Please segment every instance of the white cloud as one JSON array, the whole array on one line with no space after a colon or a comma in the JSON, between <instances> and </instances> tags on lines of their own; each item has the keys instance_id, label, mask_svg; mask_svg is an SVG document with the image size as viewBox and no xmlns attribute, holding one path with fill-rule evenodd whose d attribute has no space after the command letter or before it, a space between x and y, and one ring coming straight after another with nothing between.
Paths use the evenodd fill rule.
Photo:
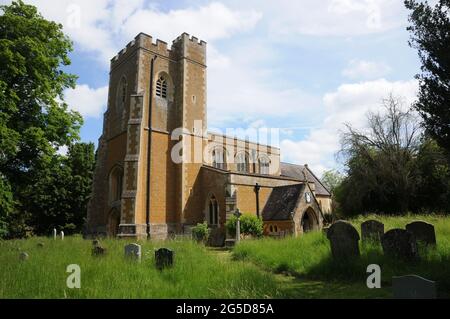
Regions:
<instances>
[{"instance_id":1,"label":"white cloud","mask_svg":"<svg viewBox=\"0 0 450 319\"><path fill-rule=\"evenodd\" d=\"M299 35L340 36L349 36L371 34L382 32L402 26L405 22L407 13L402 1L386 0L300 0L296 1L288 0L267 1L257 0L248 0L244 3L239 0L234 0L235 7L254 7L263 12L264 16L271 16L266 21L269 30L273 37L291 39Z\"/></svg>"},{"instance_id":2,"label":"white cloud","mask_svg":"<svg viewBox=\"0 0 450 319\"><path fill-rule=\"evenodd\" d=\"M147 1L143 0L60 0L56 1L40 0L28 0L29 3L37 6L39 11L47 18L63 24L64 30L75 43L78 49L93 54L102 63L103 67L108 67L110 59L114 57L124 46L140 32L144 32L169 43L184 31L208 42L229 37L234 34L244 32L252 28L262 17L261 13L251 9L245 11L233 10L221 3L214 2L201 6L195 6L163 12ZM10 3L11 1L0 0L1 3Z\"/></svg>"},{"instance_id":3,"label":"white cloud","mask_svg":"<svg viewBox=\"0 0 450 319\"><path fill-rule=\"evenodd\" d=\"M77 85L75 89L67 89L65 92L65 100L68 105L70 109L77 111L85 117L92 117L99 118L106 108L106 106L108 95L108 88L107 86L96 89L91 88L87 85L82 85Z\"/></svg>"},{"instance_id":4,"label":"white cloud","mask_svg":"<svg viewBox=\"0 0 450 319\"><path fill-rule=\"evenodd\" d=\"M391 70L390 66L383 62L378 62L354 59L349 62L346 68L342 71L342 75L348 78L353 80L362 79L368 80L369 79L374 79L382 77L388 74Z\"/></svg>"},{"instance_id":5,"label":"white cloud","mask_svg":"<svg viewBox=\"0 0 450 319\"><path fill-rule=\"evenodd\" d=\"M286 139L281 142L281 151L283 160L301 164L308 163L313 170L320 176L326 169L335 168L337 166L334 155L340 148L339 140L340 132L343 128L343 123L348 123L357 128L364 128L366 123L366 115L368 111L376 112L381 110L381 101L391 93L404 99L405 106L409 107L416 97L417 89L417 84L416 80L390 82L381 78L380 80L349 84L344 84L339 86L336 91L328 93L323 96L323 103L328 115L323 121L321 127L312 129L307 136L303 140L297 141Z\"/></svg>"},{"instance_id":6,"label":"white cloud","mask_svg":"<svg viewBox=\"0 0 450 319\"><path fill-rule=\"evenodd\" d=\"M250 40L244 45L240 44L236 47L223 53L213 49L214 58L213 63L209 63L208 72L208 115L209 125L221 127L227 125L241 126L262 119L287 119L298 116L300 120L304 120L302 114L308 110L320 104L320 100L315 96L304 91L299 84L282 77L273 74L279 70L273 70L271 61L279 57L270 50L270 44L260 43L256 40Z\"/></svg>"},{"instance_id":7,"label":"white cloud","mask_svg":"<svg viewBox=\"0 0 450 319\"><path fill-rule=\"evenodd\" d=\"M163 40L170 41L174 39L184 31L208 42L214 40L228 37L233 33L245 31L254 27L257 22L261 19L262 14L253 10L245 12L233 11L223 4L216 1L205 6L195 8L191 8L172 10L166 13L152 9L142 9L137 11L129 17L123 26L123 33L128 38L134 36L140 32L146 32Z\"/></svg>"}]
</instances>

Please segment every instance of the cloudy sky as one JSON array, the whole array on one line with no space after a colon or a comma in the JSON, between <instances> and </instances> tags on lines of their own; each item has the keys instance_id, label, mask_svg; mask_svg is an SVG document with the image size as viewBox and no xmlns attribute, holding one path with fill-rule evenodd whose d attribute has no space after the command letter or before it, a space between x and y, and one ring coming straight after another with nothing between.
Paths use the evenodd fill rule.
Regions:
<instances>
[{"instance_id":1,"label":"cloudy sky","mask_svg":"<svg viewBox=\"0 0 450 319\"><path fill-rule=\"evenodd\" d=\"M140 32L144 32L169 43L181 33L186 32L208 42L208 126L214 129L260 127L281 128L280 143L282 160L300 164L308 163L319 176L324 170L341 167L334 155L339 148L339 133L345 122L361 128L364 124L366 111L380 109L381 100L391 93L403 98L406 105L414 100L417 89L414 75L420 71L416 51L408 47L407 12L401 0L271 0L187 1L109 0L27 0L37 6L45 17L63 23L65 32L73 39L75 50L71 55L72 64L67 70L79 76L77 88L66 92L66 100L72 108L77 110L86 118L82 131L82 140L96 142L102 131L102 115L106 108L109 65L110 59ZM10 3L10 0L0 0L0 3Z\"/></svg>"}]
</instances>

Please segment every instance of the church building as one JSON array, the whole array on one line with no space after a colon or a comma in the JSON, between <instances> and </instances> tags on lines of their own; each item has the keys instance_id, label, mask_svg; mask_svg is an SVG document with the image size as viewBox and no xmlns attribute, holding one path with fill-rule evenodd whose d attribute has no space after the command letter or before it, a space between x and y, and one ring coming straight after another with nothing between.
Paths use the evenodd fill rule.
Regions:
<instances>
[{"instance_id":1,"label":"church building","mask_svg":"<svg viewBox=\"0 0 450 319\"><path fill-rule=\"evenodd\" d=\"M197 223L207 222L215 236L225 238L225 223L238 208L243 214L252 214L263 218L265 235L288 234L298 234L323 227L324 215L331 213L331 195L321 182L306 165L297 165L280 162L280 148L207 131L207 90L206 43L184 33L173 41L170 50L165 42L158 40L154 43L151 36L141 33L111 60L108 104L104 116L103 131L99 141L92 193L88 208L87 229L88 234L138 238L165 239L177 234L188 234Z\"/></svg>"}]
</instances>

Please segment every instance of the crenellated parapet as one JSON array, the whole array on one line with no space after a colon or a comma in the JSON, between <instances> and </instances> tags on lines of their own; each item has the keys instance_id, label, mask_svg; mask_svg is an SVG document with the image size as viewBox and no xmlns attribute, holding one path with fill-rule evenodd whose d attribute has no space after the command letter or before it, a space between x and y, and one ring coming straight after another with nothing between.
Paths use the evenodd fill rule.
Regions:
<instances>
[{"instance_id":1,"label":"crenellated parapet","mask_svg":"<svg viewBox=\"0 0 450 319\"><path fill-rule=\"evenodd\" d=\"M135 53L136 50L143 49L164 57L170 58L176 60L186 58L202 64L206 64L206 42L197 38L194 36L190 37L188 33L184 33L175 39L172 44L171 48L169 48L167 42L157 39L153 43L153 37L144 33L139 33L136 37L123 48L115 57L111 59L111 69L118 65Z\"/></svg>"},{"instance_id":2,"label":"crenellated parapet","mask_svg":"<svg viewBox=\"0 0 450 319\"><path fill-rule=\"evenodd\" d=\"M200 40L194 36L190 37L189 33L184 33L173 40L172 47L172 51L179 59L186 58L199 63L206 66L206 41Z\"/></svg>"}]
</instances>

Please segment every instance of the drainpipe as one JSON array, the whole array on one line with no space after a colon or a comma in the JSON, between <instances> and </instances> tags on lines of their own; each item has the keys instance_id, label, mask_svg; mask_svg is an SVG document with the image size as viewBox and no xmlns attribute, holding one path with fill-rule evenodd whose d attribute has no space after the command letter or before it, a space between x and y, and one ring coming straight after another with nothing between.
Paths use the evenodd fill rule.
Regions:
<instances>
[{"instance_id":1,"label":"drainpipe","mask_svg":"<svg viewBox=\"0 0 450 319\"><path fill-rule=\"evenodd\" d=\"M150 72L150 78L149 99L148 122L147 128L148 130L148 138L147 161L147 170L146 205L146 229L147 239L151 238L150 237L150 182L151 160L151 138L152 116L152 107L153 93L154 71L154 62L157 57L156 55L151 59Z\"/></svg>"},{"instance_id":2,"label":"drainpipe","mask_svg":"<svg viewBox=\"0 0 450 319\"><path fill-rule=\"evenodd\" d=\"M261 187L258 183L256 183L254 189L256 196L256 211L258 219L260 218L259 200L259 191Z\"/></svg>"}]
</instances>

